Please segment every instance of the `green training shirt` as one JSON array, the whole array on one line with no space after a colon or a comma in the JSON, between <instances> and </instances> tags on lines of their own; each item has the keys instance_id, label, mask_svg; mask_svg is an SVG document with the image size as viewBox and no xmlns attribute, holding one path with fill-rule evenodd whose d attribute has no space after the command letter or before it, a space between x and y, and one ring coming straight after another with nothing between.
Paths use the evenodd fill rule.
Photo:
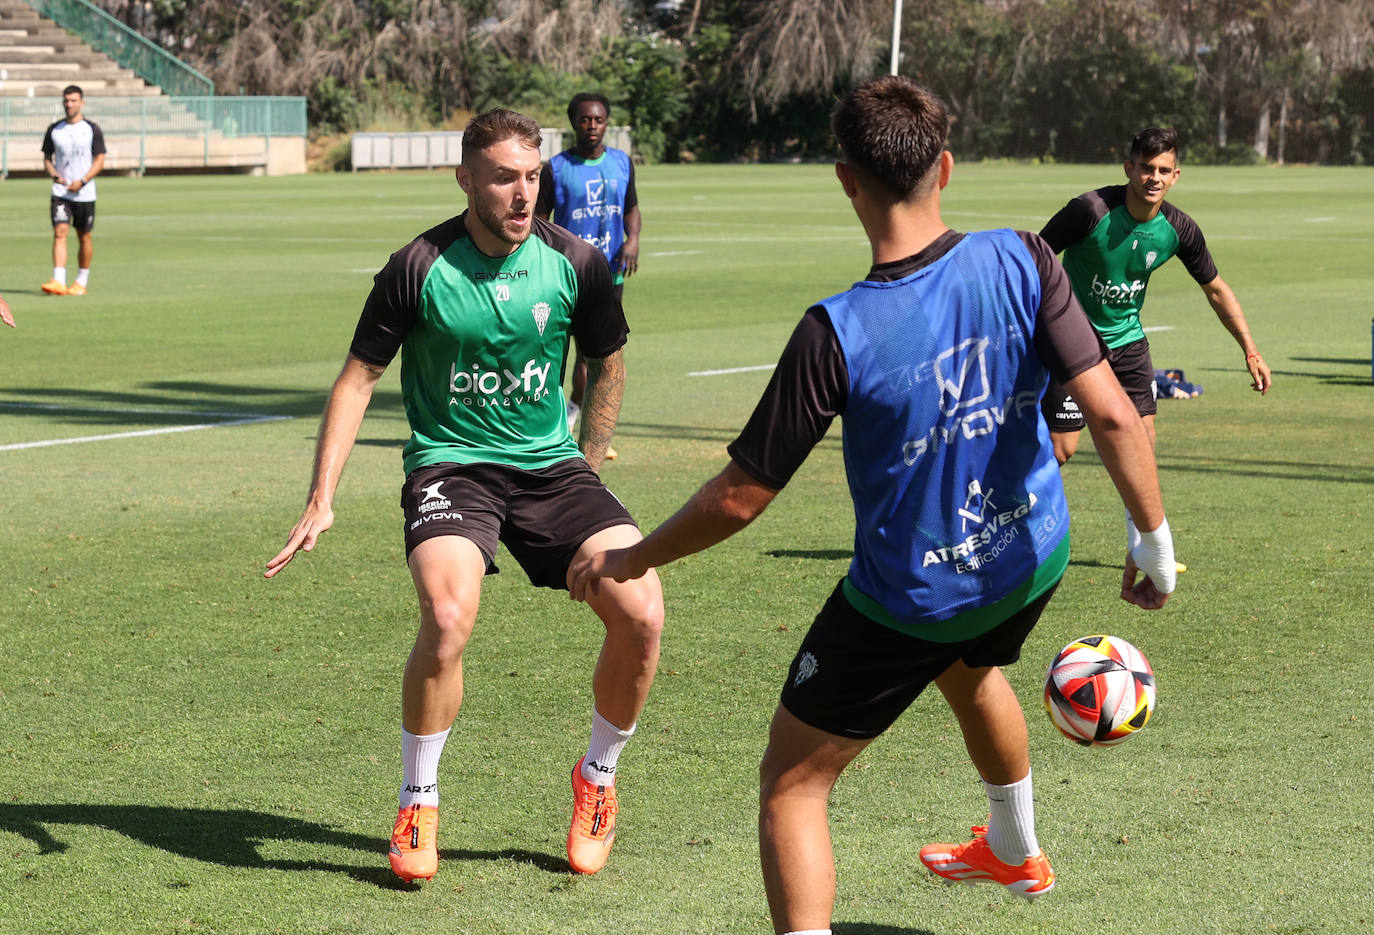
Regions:
<instances>
[{"instance_id":1,"label":"green training shirt","mask_svg":"<svg viewBox=\"0 0 1374 935\"><path fill-rule=\"evenodd\" d=\"M1040 234L1061 257L1075 293L1108 348L1117 348L1144 338L1140 317L1150 276L1171 257L1178 255L1191 275L1200 285L1210 282L1219 275L1199 226L1186 214L1166 202L1150 221L1138 222L1126 208L1126 185L1104 187L1074 198L1047 223Z\"/></svg>"},{"instance_id":2,"label":"green training shirt","mask_svg":"<svg viewBox=\"0 0 1374 935\"><path fill-rule=\"evenodd\" d=\"M469 238L462 215L431 229L397 252L377 275L357 327L349 352L364 362L385 367L401 351L401 391L412 434L404 450L405 472L436 463L495 463L533 470L582 455L568 428L562 387L569 340L575 338L587 358L604 359L623 345L629 331L603 255L567 231L535 218L531 235L508 257L488 257Z\"/></svg>"}]
</instances>

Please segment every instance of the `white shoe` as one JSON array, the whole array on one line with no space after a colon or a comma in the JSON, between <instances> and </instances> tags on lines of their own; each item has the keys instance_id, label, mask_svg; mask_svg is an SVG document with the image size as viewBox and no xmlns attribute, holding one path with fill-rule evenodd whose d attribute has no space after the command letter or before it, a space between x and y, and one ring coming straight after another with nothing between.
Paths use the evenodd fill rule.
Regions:
<instances>
[{"instance_id":1,"label":"white shoe","mask_svg":"<svg viewBox=\"0 0 1374 935\"><path fill-rule=\"evenodd\" d=\"M566 412L567 423L569 431L573 431L576 422L580 413L580 406L576 403L568 402Z\"/></svg>"}]
</instances>

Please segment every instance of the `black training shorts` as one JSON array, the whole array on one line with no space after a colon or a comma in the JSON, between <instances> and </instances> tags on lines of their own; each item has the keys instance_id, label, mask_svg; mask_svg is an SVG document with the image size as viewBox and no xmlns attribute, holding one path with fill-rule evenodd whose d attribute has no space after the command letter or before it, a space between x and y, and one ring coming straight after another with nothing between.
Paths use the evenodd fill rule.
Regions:
<instances>
[{"instance_id":1,"label":"black training shorts","mask_svg":"<svg viewBox=\"0 0 1374 935\"><path fill-rule=\"evenodd\" d=\"M543 469L528 470L488 463L468 465L445 463L418 468L407 477L401 496L407 557L422 540L454 534L474 542L487 560L489 574L498 572L494 562L498 541L502 542L535 585L566 590L566 573L574 555L589 536L609 527L635 524L628 511L581 458L571 458Z\"/></svg>"},{"instance_id":2,"label":"black training shorts","mask_svg":"<svg viewBox=\"0 0 1374 935\"><path fill-rule=\"evenodd\" d=\"M55 227L61 224L69 224L79 232L86 233L93 230L95 219L95 201L78 202L52 196L50 205L51 223Z\"/></svg>"},{"instance_id":3,"label":"black training shorts","mask_svg":"<svg viewBox=\"0 0 1374 935\"><path fill-rule=\"evenodd\" d=\"M1019 660L1021 648L1058 584L993 629L966 641L948 643L921 640L880 624L854 609L838 584L815 620L791 664L781 695L781 704L804 724L836 735L858 739L874 738L889 728L927 686L959 659L972 668L1009 665Z\"/></svg>"},{"instance_id":4,"label":"black training shorts","mask_svg":"<svg viewBox=\"0 0 1374 935\"><path fill-rule=\"evenodd\" d=\"M1107 359L1115 375L1141 417L1157 414L1157 387L1147 339L1143 338L1124 346L1108 350ZM1080 432L1085 426L1083 415L1077 404L1058 381L1052 378L1041 400L1042 414L1051 432Z\"/></svg>"}]
</instances>

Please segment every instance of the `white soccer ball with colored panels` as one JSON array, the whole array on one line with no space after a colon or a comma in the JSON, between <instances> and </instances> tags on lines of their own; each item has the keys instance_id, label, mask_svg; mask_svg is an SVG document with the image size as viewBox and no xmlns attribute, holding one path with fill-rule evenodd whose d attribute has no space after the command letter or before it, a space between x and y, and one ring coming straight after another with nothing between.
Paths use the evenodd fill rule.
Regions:
<instances>
[{"instance_id":1,"label":"white soccer ball with colored panels","mask_svg":"<svg viewBox=\"0 0 1374 935\"><path fill-rule=\"evenodd\" d=\"M1083 745L1114 745L1126 740L1145 726L1153 712L1156 695L1155 675L1147 659L1134 645L1121 638L1107 635L1092 635L1073 641L1057 654L1050 666L1045 680L1044 705L1055 726L1068 738Z\"/></svg>"}]
</instances>

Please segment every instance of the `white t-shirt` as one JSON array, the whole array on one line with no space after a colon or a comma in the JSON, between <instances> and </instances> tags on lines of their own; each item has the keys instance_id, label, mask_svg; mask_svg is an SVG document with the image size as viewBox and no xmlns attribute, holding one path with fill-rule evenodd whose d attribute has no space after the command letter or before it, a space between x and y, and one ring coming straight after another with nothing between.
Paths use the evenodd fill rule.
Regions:
<instances>
[{"instance_id":1,"label":"white t-shirt","mask_svg":"<svg viewBox=\"0 0 1374 935\"><path fill-rule=\"evenodd\" d=\"M95 156L106 153L103 135L98 125L84 118L75 123L69 123L65 118L49 126L45 134L42 149L44 156L52 161L61 178L69 182L85 177L92 167ZM63 181L55 181L52 187L52 195L69 201L80 202L94 202L96 198L96 185L93 179L77 191L73 193Z\"/></svg>"}]
</instances>

